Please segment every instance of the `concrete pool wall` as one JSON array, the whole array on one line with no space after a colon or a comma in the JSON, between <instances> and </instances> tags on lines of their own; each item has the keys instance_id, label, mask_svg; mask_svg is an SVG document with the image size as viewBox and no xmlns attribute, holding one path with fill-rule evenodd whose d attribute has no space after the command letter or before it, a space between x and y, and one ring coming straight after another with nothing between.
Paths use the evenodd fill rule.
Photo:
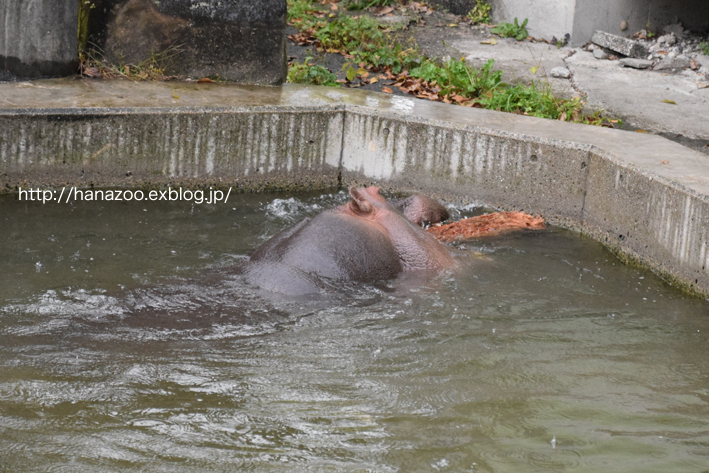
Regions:
<instances>
[{"instance_id":1,"label":"concrete pool wall","mask_svg":"<svg viewBox=\"0 0 709 473\"><path fill-rule=\"evenodd\" d=\"M164 187L170 185L234 187L244 191L329 187L357 183L376 183L391 191L422 191L450 201L472 201L503 209L515 209L541 215L551 223L581 231L606 244L617 253L650 266L673 283L700 294L709 295L709 157L659 137L422 101L404 97L350 90L297 86L270 88L209 84L60 80L0 85L0 187L8 193L19 189L106 186Z\"/></svg>"}]
</instances>

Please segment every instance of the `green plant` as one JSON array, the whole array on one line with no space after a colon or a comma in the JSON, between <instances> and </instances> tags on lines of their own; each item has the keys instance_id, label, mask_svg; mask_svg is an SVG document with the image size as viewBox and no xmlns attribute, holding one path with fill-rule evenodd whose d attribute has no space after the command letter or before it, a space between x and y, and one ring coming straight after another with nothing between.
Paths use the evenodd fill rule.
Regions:
<instances>
[{"instance_id":1,"label":"green plant","mask_svg":"<svg viewBox=\"0 0 709 473\"><path fill-rule=\"evenodd\" d=\"M521 85L499 90L495 93L481 98L480 103L486 108L502 111L558 120L567 121L578 119L583 104L578 98L570 100L560 99L554 96L548 84L540 86L539 82L533 82L529 85Z\"/></svg>"},{"instance_id":2,"label":"green plant","mask_svg":"<svg viewBox=\"0 0 709 473\"><path fill-rule=\"evenodd\" d=\"M528 23L528 19L525 19L521 25L518 24L518 20L516 17L514 20L514 24L508 23L501 23L491 29L491 33L496 34L502 37L513 37L519 41L526 39L529 35L525 27Z\"/></svg>"},{"instance_id":3,"label":"green plant","mask_svg":"<svg viewBox=\"0 0 709 473\"><path fill-rule=\"evenodd\" d=\"M327 11L318 5L309 0L287 0L287 15L288 23L293 25L302 31L324 25L325 21L320 19L326 16Z\"/></svg>"},{"instance_id":4,"label":"green plant","mask_svg":"<svg viewBox=\"0 0 709 473\"><path fill-rule=\"evenodd\" d=\"M336 80L336 75L326 68L322 66L308 63L314 58L309 57L302 63L294 63L289 66L287 77L287 82L292 83L319 85L335 87L340 87Z\"/></svg>"},{"instance_id":5,"label":"green plant","mask_svg":"<svg viewBox=\"0 0 709 473\"><path fill-rule=\"evenodd\" d=\"M467 14L467 18L470 19L473 24L490 24L490 16L491 5L487 4L484 0L476 0L476 4L474 8Z\"/></svg>"},{"instance_id":6,"label":"green plant","mask_svg":"<svg viewBox=\"0 0 709 473\"><path fill-rule=\"evenodd\" d=\"M699 47L702 53L703 54L709 56L709 41L705 41L701 43L700 43Z\"/></svg>"},{"instance_id":7,"label":"green plant","mask_svg":"<svg viewBox=\"0 0 709 473\"><path fill-rule=\"evenodd\" d=\"M412 69L409 74L413 77L418 78L434 84L440 89L440 93L445 96L457 94L467 98L475 98L493 92L501 86L502 71L493 71L494 60L489 60L479 71L467 65L463 59L459 60L450 59L439 65L433 61L429 60L417 68Z\"/></svg>"},{"instance_id":8,"label":"green plant","mask_svg":"<svg viewBox=\"0 0 709 473\"><path fill-rule=\"evenodd\" d=\"M350 0L345 3L348 10L365 10L374 7L381 7L394 5L398 5L400 3L396 0Z\"/></svg>"}]
</instances>

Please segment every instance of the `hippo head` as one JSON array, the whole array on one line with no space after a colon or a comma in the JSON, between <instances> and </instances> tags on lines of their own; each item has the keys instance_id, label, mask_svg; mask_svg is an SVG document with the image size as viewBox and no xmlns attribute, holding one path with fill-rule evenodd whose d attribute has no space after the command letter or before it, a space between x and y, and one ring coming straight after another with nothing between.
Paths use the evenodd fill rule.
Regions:
<instances>
[{"instance_id":1,"label":"hippo head","mask_svg":"<svg viewBox=\"0 0 709 473\"><path fill-rule=\"evenodd\" d=\"M453 260L445 247L424 231L415 223L408 219L379 194L380 188L374 186L363 188L350 187L349 192L351 198L349 202L338 209L339 213L363 220L387 236L394 246L405 270L428 269L439 269L453 266Z\"/></svg>"}]
</instances>

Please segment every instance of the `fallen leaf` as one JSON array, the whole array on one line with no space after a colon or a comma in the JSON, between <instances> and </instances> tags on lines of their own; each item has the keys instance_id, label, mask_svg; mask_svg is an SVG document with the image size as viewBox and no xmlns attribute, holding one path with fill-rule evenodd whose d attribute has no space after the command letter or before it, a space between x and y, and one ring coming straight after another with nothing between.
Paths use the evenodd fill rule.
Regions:
<instances>
[{"instance_id":1,"label":"fallen leaf","mask_svg":"<svg viewBox=\"0 0 709 473\"><path fill-rule=\"evenodd\" d=\"M383 16L387 14L392 12L394 9L393 7L378 7L373 9L375 15L379 16Z\"/></svg>"},{"instance_id":2,"label":"fallen leaf","mask_svg":"<svg viewBox=\"0 0 709 473\"><path fill-rule=\"evenodd\" d=\"M207 77L203 77L196 82L201 83L212 83L215 82L211 79Z\"/></svg>"},{"instance_id":3,"label":"fallen leaf","mask_svg":"<svg viewBox=\"0 0 709 473\"><path fill-rule=\"evenodd\" d=\"M534 66L529 69L529 70L532 74L536 74L538 70L538 66Z\"/></svg>"},{"instance_id":4,"label":"fallen leaf","mask_svg":"<svg viewBox=\"0 0 709 473\"><path fill-rule=\"evenodd\" d=\"M450 27L458 27L458 24L456 23L452 23L447 25Z\"/></svg>"},{"instance_id":5,"label":"fallen leaf","mask_svg":"<svg viewBox=\"0 0 709 473\"><path fill-rule=\"evenodd\" d=\"M699 67L698 63L696 62L696 58L695 58L691 60L690 68L693 70L697 70Z\"/></svg>"},{"instance_id":6,"label":"fallen leaf","mask_svg":"<svg viewBox=\"0 0 709 473\"><path fill-rule=\"evenodd\" d=\"M661 101L664 103L672 104L676 105L676 102L675 102L671 100L665 99Z\"/></svg>"},{"instance_id":7,"label":"fallen leaf","mask_svg":"<svg viewBox=\"0 0 709 473\"><path fill-rule=\"evenodd\" d=\"M392 94L393 92L393 90L391 88L387 87L383 87L382 90L382 92Z\"/></svg>"},{"instance_id":8,"label":"fallen leaf","mask_svg":"<svg viewBox=\"0 0 709 473\"><path fill-rule=\"evenodd\" d=\"M374 77L368 82L373 83L375 83L379 81L379 78L378 77Z\"/></svg>"},{"instance_id":9,"label":"fallen leaf","mask_svg":"<svg viewBox=\"0 0 709 473\"><path fill-rule=\"evenodd\" d=\"M173 89L172 94L173 98L177 99L181 98L177 95L176 95L175 91Z\"/></svg>"},{"instance_id":10,"label":"fallen leaf","mask_svg":"<svg viewBox=\"0 0 709 473\"><path fill-rule=\"evenodd\" d=\"M634 130L638 133L642 133L647 134L648 132L646 130L638 129L636 130Z\"/></svg>"},{"instance_id":11,"label":"fallen leaf","mask_svg":"<svg viewBox=\"0 0 709 473\"><path fill-rule=\"evenodd\" d=\"M496 45L497 43L496 37L495 39L494 37L489 40L485 41L483 41L479 44L485 44Z\"/></svg>"},{"instance_id":12,"label":"fallen leaf","mask_svg":"<svg viewBox=\"0 0 709 473\"><path fill-rule=\"evenodd\" d=\"M665 161L661 161L661 165L664 165L669 164L669 160L663 160Z\"/></svg>"}]
</instances>

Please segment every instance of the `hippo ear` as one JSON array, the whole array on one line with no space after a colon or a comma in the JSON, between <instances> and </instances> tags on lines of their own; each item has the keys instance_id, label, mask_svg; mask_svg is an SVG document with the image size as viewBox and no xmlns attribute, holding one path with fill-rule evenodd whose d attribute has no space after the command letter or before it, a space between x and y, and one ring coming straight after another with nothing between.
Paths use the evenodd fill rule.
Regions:
<instances>
[{"instance_id":1,"label":"hippo ear","mask_svg":"<svg viewBox=\"0 0 709 473\"><path fill-rule=\"evenodd\" d=\"M359 190L354 187L350 187L349 192L351 199L349 203L351 209L354 213L359 214L366 214L371 212L373 208L370 202L366 198Z\"/></svg>"}]
</instances>

